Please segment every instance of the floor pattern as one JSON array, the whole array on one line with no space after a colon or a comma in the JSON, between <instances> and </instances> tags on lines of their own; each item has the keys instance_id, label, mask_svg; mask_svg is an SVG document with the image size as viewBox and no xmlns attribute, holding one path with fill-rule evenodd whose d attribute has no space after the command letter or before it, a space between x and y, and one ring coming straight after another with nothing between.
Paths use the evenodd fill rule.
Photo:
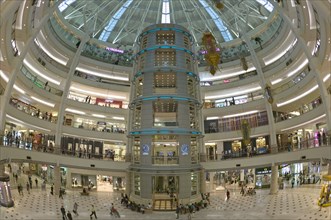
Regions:
<instances>
[{"instance_id":1,"label":"floor pattern","mask_svg":"<svg viewBox=\"0 0 331 220\"><path fill-rule=\"evenodd\" d=\"M281 190L275 195L269 195L269 190L257 190L257 194L252 196L241 196L237 188L230 189L230 199L225 202L225 195L224 191L211 192L211 205L204 209L194 214L193 219L234 219L251 219L298 220L326 220L331 219L331 207L323 208L321 212L316 204L320 189L319 185L303 185L303 186ZM89 196L81 196L79 191L68 191L63 199L59 198L50 194L50 187L48 186L46 191L44 191L34 186L29 195L24 186L24 196L19 196L16 187L16 183L12 182L12 192L15 203L15 207L11 208L0 207L0 220L14 220L19 219L30 220L62 220L60 209L62 205L68 210L72 211L73 203L77 202L79 206L78 208L79 216L73 216L73 219L78 220L89 219L91 204L96 205L96 213L99 219L112 219L109 213L110 205L113 202L121 215L121 219L175 219L175 212L154 212L150 214L141 214L127 209L120 204L120 193L116 192L91 192ZM181 215L179 219L188 219L188 215Z\"/></svg>"}]
</instances>

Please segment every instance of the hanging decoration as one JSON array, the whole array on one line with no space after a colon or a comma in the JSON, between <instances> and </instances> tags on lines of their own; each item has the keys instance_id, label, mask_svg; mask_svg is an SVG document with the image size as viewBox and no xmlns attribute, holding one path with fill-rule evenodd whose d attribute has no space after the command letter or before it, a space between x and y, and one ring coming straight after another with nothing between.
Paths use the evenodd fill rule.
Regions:
<instances>
[{"instance_id":1,"label":"hanging decoration","mask_svg":"<svg viewBox=\"0 0 331 220\"><path fill-rule=\"evenodd\" d=\"M269 103L272 104L273 103L273 99L270 86L267 84L266 83L265 90L265 95Z\"/></svg>"},{"instance_id":2,"label":"hanging decoration","mask_svg":"<svg viewBox=\"0 0 331 220\"><path fill-rule=\"evenodd\" d=\"M220 10L222 10L224 8L224 4L219 0L213 0L214 3L216 8Z\"/></svg>"},{"instance_id":3,"label":"hanging decoration","mask_svg":"<svg viewBox=\"0 0 331 220\"><path fill-rule=\"evenodd\" d=\"M243 55L240 59L243 69L243 70L247 71L248 69L248 65L245 57Z\"/></svg>"},{"instance_id":4,"label":"hanging decoration","mask_svg":"<svg viewBox=\"0 0 331 220\"><path fill-rule=\"evenodd\" d=\"M203 35L202 39L202 43L205 49L204 57L206 61L210 68L210 73L214 76L218 68L218 65L220 61L220 51L217 51L216 42L216 41L213 35L209 32L205 32Z\"/></svg>"},{"instance_id":5,"label":"hanging decoration","mask_svg":"<svg viewBox=\"0 0 331 220\"><path fill-rule=\"evenodd\" d=\"M251 140L250 139L250 125L247 119L243 119L241 123L241 129L243 141L244 145L246 146L250 145Z\"/></svg>"}]
</instances>

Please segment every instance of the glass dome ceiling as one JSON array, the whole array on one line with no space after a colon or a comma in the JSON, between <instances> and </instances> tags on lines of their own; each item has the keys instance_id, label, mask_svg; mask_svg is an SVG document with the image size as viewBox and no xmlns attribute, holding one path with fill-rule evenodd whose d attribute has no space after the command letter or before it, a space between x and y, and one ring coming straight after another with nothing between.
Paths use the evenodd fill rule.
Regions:
<instances>
[{"instance_id":1,"label":"glass dome ceiling","mask_svg":"<svg viewBox=\"0 0 331 220\"><path fill-rule=\"evenodd\" d=\"M241 33L248 33L266 22L273 12L273 6L269 1L265 0L161 0L65 0L59 4L59 10L66 22L74 27L96 39L114 44L123 45L133 45L139 33L146 27L152 24L165 23L175 23L186 27L194 37L198 44L201 42L202 34L207 31L212 32L219 44L241 37Z\"/></svg>"}]
</instances>

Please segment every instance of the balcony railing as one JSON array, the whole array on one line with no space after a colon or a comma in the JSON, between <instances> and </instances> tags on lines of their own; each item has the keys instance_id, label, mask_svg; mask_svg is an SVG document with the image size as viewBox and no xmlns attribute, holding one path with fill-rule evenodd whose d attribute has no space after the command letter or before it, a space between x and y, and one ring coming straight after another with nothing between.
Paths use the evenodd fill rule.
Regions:
<instances>
[{"instance_id":1,"label":"balcony railing","mask_svg":"<svg viewBox=\"0 0 331 220\"><path fill-rule=\"evenodd\" d=\"M179 163L179 158L175 156L170 157L162 156L153 156L152 159L153 162L151 163L159 165L162 164L164 165L177 164Z\"/></svg>"},{"instance_id":2,"label":"balcony railing","mask_svg":"<svg viewBox=\"0 0 331 220\"><path fill-rule=\"evenodd\" d=\"M97 154L89 151L85 152L79 151L66 150L59 147L48 146L43 144L33 144L32 141L24 141L11 138L5 135L0 135L0 146L5 147L14 147L32 151L36 151L40 152L56 154L66 156L76 157L86 159L90 159L109 160L114 161L125 162L125 156L116 154L112 156L108 153L102 154ZM266 154L276 154L281 152L285 152L298 151L313 148L331 146L331 136L321 136L321 138L314 138L302 141L297 145L293 147L293 146L287 143L283 143L279 146L267 147L267 145L263 151L257 150L253 150L249 152L245 150L238 151L225 154L207 155L207 161L215 161L231 159L245 158L250 157L254 157ZM160 165L170 165L179 163L179 157L167 157L153 156L152 158L153 164ZM198 156L192 156L192 163L197 162L198 160ZM136 161L139 165L139 159L137 156L134 161Z\"/></svg>"},{"instance_id":3,"label":"balcony railing","mask_svg":"<svg viewBox=\"0 0 331 220\"><path fill-rule=\"evenodd\" d=\"M250 152L246 149L240 150L235 152L218 154L212 155L207 155L207 160L210 161L215 161L231 159L243 158L252 157L258 156L266 154L270 154L284 152L298 151L306 149L326 146L330 146L331 144L331 136L321 136L321 138L315 138L304 140L300 142L296 145L294 146L288 143L281 143L280 146L275 146L271 147L267 146L252 150Z\"/></svg>"}]
</instances>

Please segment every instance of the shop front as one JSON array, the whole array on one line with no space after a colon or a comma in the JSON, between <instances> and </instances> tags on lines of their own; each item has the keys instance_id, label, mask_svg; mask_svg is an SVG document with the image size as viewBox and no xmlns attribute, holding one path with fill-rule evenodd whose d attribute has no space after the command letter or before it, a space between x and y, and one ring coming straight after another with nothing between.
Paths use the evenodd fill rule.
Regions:
<instances>
[{"instance_id":1,"label":"shop front","mask_svg":"<svg viewBox=\"0 0 331 220\"><path fill-rule=\"evenodd\" d=\"M258 188L270 188L271 180L271 167L265 167L263 168L255 168L255 172L256 180L255 187Z\"/></svg>"}]
</instances>

